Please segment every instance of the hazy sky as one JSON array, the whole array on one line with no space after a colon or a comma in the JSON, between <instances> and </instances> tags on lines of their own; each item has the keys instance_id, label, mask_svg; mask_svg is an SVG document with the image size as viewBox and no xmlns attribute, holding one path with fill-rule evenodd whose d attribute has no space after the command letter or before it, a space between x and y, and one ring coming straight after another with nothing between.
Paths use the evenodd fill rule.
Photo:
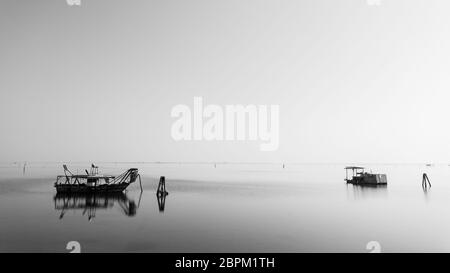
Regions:
<instances>
[{"instance_id":1,"label":"hazy sky","mask_svg":"<svg viewBox=\"0 0 450 273\"><path fill-rule=\"evenodd\" d=\"M271 161L306 162L450 162L450 38L449 1L411 0L381 0L381 6L369 6L365 0L291 0L287 1L245 0L200 1L192 0L165 1L83 0L80 7L69 7L64 0L0 0L0 161ZM280 104L280 144L277 152L260 152L258 142L250 141L238 142L174 142L169 131L175 119L170 116L172 107L178 104L193 105L193 96L202 96L205 104Z\"/></svg>"}]
</instances>

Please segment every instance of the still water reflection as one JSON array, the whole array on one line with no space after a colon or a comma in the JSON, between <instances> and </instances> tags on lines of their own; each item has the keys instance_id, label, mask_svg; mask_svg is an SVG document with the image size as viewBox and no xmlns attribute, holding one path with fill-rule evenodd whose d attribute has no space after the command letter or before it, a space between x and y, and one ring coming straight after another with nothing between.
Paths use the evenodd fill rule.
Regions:
<instances>
[{"instance_id":1,"label":"still water reflection","mask_svg":"<svg viewBox=\"0 0 450 273\"><path fill-rule=\"evenodd\" d=\"M96 216L96 210L105 210L112 209L118 206L123 214L130 217L135 216L140 203L140 199L137 205L135 201L130 199L126 194L121 192L122 193L96 194L81 193L77 194L63 193L57 193L54 197L55 210L60 211L59 219L63 219L64 215L69 211L80 211L83 215L87 215L89 221Z\"/></svg>"},{"instance_id":2,"label":"still water reflection","mask_svg":"<svg viewBox=\"0 0 450 273\"><path fill-rule=\"evenodd\" d=\"M450 168L446 166L426 168L416 165L375 165L369 167L375 172L387 173L389 185L381 187L368 187L346 184L343 180L345 173L342 165L300 165L212 164L101 164L100 168L107 174L117 174L131 167L137 167L142 176L143 191L136 185L131 185L125 193L110 195L57 195L52 184L61 167L57 164L28 163L24 173L24 165L0 165L0 252L66 252L67 241L76 241L80 243L84 252L367 252L366 246L368 242L375 241L380 243L383 252L412 251L450 251ZM166 177L165 183L170 195L156 195L161 175ZM422 188L422 176L425 171L428 175L433 187ZM83 172L85 164L69 164L74 171Z\"/></svg>"},{"instance_id":3,"label":"still water reflection","mask_svg":"<svg viewBox=\"0 0 450 273\"><path fill-rule=\"evenodd\" d=\"M108 210L117 209L125 215L129 217L135 216L139 208L142 197L142 192L140 193L138 202L137 203L132 199L128 197L126 193L120 192L122 193L102 193L98 194L80 193L75 194L65 193L57 193L53 198L55 210L60 212L59 219L63 219L66 213L71 211L78 212L87 217L89 221L96 217L96 212L99 210ZM167 194L156 194L156 199L158 203L158 208L159 212L164 213Z\"/></svg>"},{"instance_id":4,"label":"still water reflection","mask_svg":"<svg viewBox=\"0 0 450 273\"><path fill-rule=\"evenodd\" d=\"M157 194L156 196L158 203L159 212L164 213L165 208L165 204L167 195L165 194L159 195Z\"/></svg>"},{"instance_id":5,"label":"still water reflection","mask_svg":"<svg viewBox=\"0 0 450 273\"><path fill-rule=\"evenodd\" d=\"M354 199L375 198L386 198L388 194L387 188L388 189L387 185L373 185L367 184L361 185L347 184L347 192L349 196Z\"/></svg>"}]
</instances>

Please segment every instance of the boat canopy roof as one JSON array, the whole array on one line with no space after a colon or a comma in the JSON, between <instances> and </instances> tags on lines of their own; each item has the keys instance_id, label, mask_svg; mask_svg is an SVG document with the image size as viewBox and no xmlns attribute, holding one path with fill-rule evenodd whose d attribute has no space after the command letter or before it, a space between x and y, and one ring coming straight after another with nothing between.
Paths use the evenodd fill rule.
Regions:
<instances>
[{"instance_id":1,"label":"boat canopy roof","mask_svg":"<svg viewBox=\"0 0 450 273\"><path fill-rule=\"evenodd\" d=\"M353 170L363 170L364 168L365 167L352 166L348 166L344 168L347 170L350 170L348 169Z\"/></svg>"}]
</instances>

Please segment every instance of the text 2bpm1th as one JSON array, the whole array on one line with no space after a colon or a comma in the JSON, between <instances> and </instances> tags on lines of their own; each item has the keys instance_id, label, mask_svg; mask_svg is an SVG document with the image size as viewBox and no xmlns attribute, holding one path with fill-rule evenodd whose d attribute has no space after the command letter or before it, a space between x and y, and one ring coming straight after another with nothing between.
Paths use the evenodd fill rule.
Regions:
<instances>
[{"instance_id":1,"label":"text 2bpm1th","mask_svg":"<svg viewBox=\"0 0 450 273\"><path fill-rule=\"evenodd\" d=\"M219 262L211 261L208 259L189 259L182 256L182 259L177 259L175 263L175 268L200 268L203 270L207 270L208 266L216 266L220 268L271 268L275 267L275 258L241 258L237 257L231 258L219 258Z\"/></svg>"}]
</instances>

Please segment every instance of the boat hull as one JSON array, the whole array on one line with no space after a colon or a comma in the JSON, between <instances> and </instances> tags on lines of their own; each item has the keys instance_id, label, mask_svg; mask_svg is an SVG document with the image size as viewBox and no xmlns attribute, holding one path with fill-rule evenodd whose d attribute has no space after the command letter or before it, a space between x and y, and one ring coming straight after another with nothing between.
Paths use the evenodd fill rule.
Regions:
<instances>
[{"instance_id":1,"label":"boat hull","mask_svg":"<svg viewBox=\"0 0 450 273\"><path fill-rule=\"evenodd\" d=\"M106 184L94 186L89 186L86 184L56 184L55 186L57 193L113 193L122 192L127 188L130 183L119 183L115 184Z\"/></svg>"},{"instance_id":2,"label":"boat hull","mask_svg":"<svg viewBox=\"0 0 450 273\"><path fill-rule=\"evenodd\" d=\"M385 174L365 174L361 176L352 177L354 178L347 180L347 183L357 185L387 185L387 179Z\"/></svg>"}]
</instances>

